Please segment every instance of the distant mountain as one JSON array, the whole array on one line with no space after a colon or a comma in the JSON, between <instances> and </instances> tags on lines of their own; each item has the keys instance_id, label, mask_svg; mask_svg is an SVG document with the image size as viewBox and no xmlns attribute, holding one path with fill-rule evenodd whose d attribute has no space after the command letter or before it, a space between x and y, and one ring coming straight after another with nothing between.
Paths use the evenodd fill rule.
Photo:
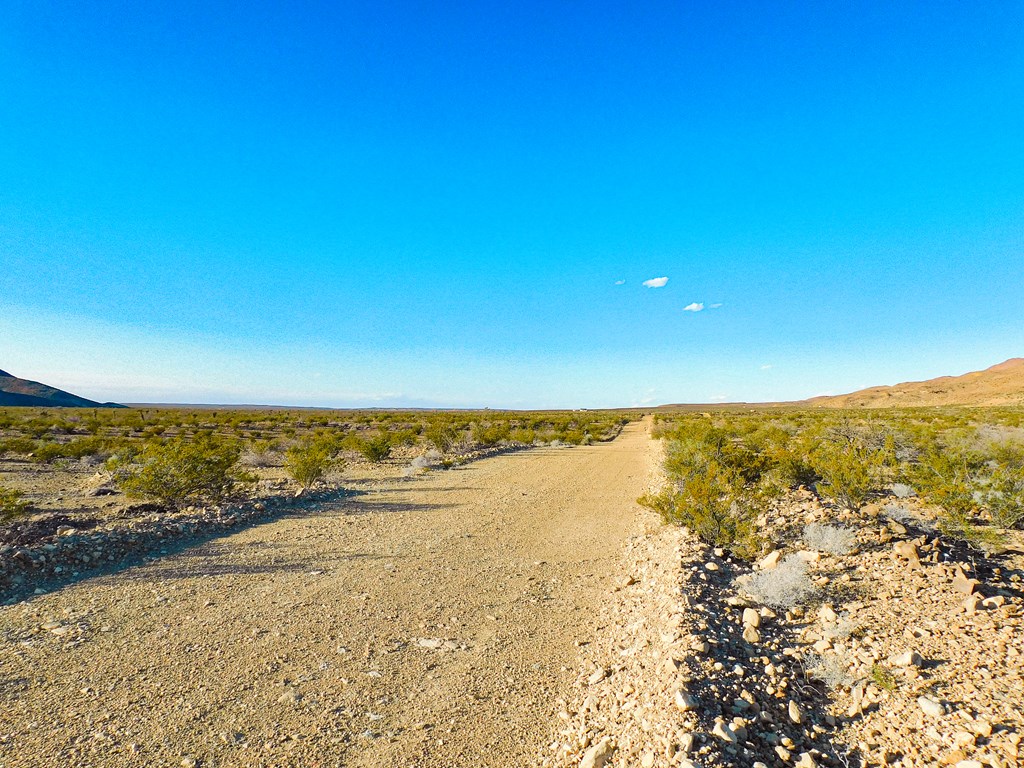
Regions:
<instances>
[{"instance_id":1,"label":"distant mountain","mask_svg":"<svg viewBox=\"0 0 1024 768\"><path fill-rule=\"evenodd\" d=\"M87 407L91 408L104 407L125 407L115 403L99 403L38 382L18 378L0 370L0 406L69 407Z\"/></svg>"},{"instance_id":2,"label":"distant mountain","mask_svg":"<svg viewBox=\"0 0 1024 768\"><path fill-rule=\"evenodd\" d=\"M871 408L958 405L981 406L1012 405L1024 405L1024 358L1013 358L981 371L972 372L959 376L945 376L924 381L902 383L891 386L878 386L843 395L812 398L803 402L813 406L834 408L863 407Z\"/></svg>"}]
</instances>

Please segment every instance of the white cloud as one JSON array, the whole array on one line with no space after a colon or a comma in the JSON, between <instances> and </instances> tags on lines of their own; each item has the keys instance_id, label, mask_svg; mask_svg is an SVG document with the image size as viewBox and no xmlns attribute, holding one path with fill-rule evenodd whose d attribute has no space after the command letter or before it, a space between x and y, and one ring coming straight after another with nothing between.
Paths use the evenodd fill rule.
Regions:
<instances>
[{"instance_id":1,"label":"white cloud","mask_svg":"<svg viewBox=\"0 0 1024 768\"><path fill-rule=\"evenodd\" d=\"M683 308L683 311L696 312L702 311L705 307L703 303L694 302Z\"/></svg>"},{"instance_id":2,"label":"white cloud","mask_svg":"<svg viewBox=\"0 0 1024 768\"><path fill-rule=\"evenodd\" d=\"M627 282L623 279L619 279L621 280L616 280L613 285L622 285L626 283Z\"/></svg>"},{"instance_id":3,"label":"white cloud","mask_svg":"<svg viewBox=\"0 0 1024 768\"><path fill-rule=\"evenodd\" d=\"M765 364L760 366L760 370L765 371L770 370L774 367L773 366L772 364Z\"/></svg>"},{"instance_id":4,"label":"white cloud","mask_svg":"<svg viewBox=\"0 0 1024 768\"><path fill-rule=\"evenodd\" d=\"M658 277L643 281L643 285L650 288L657 288L664 287L667 283L669 279L668 277Z\"/></svg>"},{"instance_id":5,"label":"white cloud","mask_svg":"<svg viewBox=\"0 0 1024 768\"><path fill-rule=\"evenodd\" d=\"M713 303L709 305L709 309L716 309L721 307L724 305L720 302L718 303Z\"/></svg>"},{"instance_id":6,"label":"white cloud","mask_svg":"<svg viewBox=\"0 0 1024 768\"><path fill-rule=\"evenodd\" d=\"M717 403L727 402L729 398L728 399L728 395L723 394L711 395L710 402Z\"/></svg>"}]
</instances>

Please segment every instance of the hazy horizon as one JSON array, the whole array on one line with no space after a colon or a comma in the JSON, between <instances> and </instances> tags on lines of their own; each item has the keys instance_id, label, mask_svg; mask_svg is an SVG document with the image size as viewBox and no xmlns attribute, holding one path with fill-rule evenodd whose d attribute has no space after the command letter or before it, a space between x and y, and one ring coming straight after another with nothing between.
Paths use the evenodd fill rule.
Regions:
<instances>
[{"instance_id":1,"label":"hazy horizon","mask_svg":"<svg viewBox=\"0 0 1024 768\"><path fill-rule=\"evenodd\" d=\"M8 75L0 127L0 368L97 400L350 407L599 408L682 402L783 401L977 370L1024 353L1024 190L1023 11L1018 7L921 4L763 7L724 3L640 8L422 4L107 7L16 3L0 33L0 64Z\"/></svg>"}]
</instances>

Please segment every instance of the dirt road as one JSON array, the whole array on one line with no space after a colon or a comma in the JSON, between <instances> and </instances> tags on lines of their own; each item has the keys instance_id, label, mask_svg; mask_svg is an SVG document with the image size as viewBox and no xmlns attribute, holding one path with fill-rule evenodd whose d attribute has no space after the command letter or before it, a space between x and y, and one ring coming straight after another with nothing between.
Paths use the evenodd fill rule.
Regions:
<instances>
[{"instance_id":1,"label":"dirt road","mask_svg":"<svg viewBox=\"0 0 1024 768\"><path fill-rule=\"evenodd\" d=\"M264 524L110 576L91 579L0 611L0 766L502 766L526 764L557 726L551 714L578 667L581 647L599 631L594 618L608 590L622 545L639 525L634 501L648 484L652 456L644 425L633 424L613 443L569 449L549 448L505 456L416 478L364 481L357 496L315 512Z\"/></svg>"}]
</instances>

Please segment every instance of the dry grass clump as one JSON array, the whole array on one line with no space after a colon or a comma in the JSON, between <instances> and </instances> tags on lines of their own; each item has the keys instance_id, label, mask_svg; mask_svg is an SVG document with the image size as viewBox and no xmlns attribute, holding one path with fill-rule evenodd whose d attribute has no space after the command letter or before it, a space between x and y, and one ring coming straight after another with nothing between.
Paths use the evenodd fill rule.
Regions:
<instances>
[{"instance_id":1,"label":"dry grass clump","mask_svg":"<svg viewBox=\"0 0 1024 768\"><path fill-rule=\"evenodd\" d=\"M753 598L762 604L781 609L790 609L804 602L814 593L815 589L807 573L807 564L798 555L788 555L775 569L755 572L744 586L745 591Z\"/></svg>"},{"instance_id":2,"label":"dry grass clump","mask_svg":"<svg viewBox=\"0 0 1024 768\"><path fill-rule=\"evenodd\" d=\"M835 555L845 555L850 553L856 545L856 530L841 526L812 523L805 527L803 533L803 540L810 549L828 552Z\"/></svg>"},{"instance_id":3,"label":"dry grass clump","mask_svg":"<svg viewBox=\"0 0 1024 768\"><path fill-rule=\"evenodd\" d=\"M825 655L816 653L810 653L805 657L804 664L806 675L822 682L831 690L839 689L850 686L854 681L842 660L834 654Z\"/></svg>"}]
</instances>

